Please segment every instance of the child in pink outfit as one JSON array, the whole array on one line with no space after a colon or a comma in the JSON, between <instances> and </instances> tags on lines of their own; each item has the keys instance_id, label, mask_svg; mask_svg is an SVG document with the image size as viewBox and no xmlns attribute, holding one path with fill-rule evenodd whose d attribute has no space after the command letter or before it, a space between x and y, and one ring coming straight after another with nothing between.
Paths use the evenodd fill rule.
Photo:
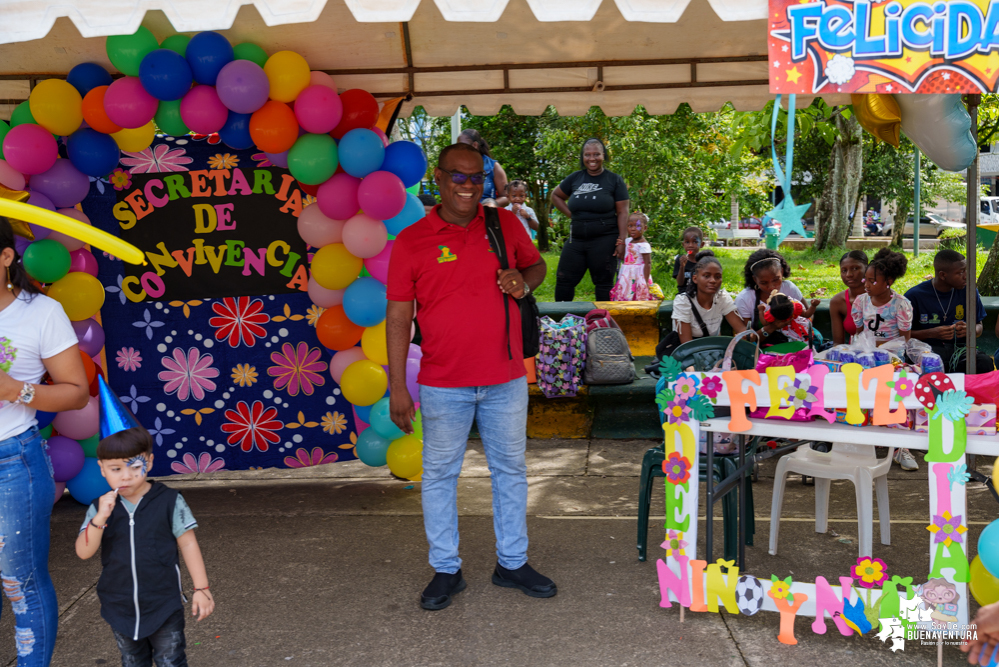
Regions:
<instances>
[{"instance_id":1,"label":"child in pink outfit","mask_svg":"<svg viewBox=\"0 0 999 667\"><path fill-rule=\"evenodd\" d=\"M628 227L629 236L625 241L625 255L624 262L619 270L617 281L610 295L611 301L636 301L653 300L648 287L652 284L651 274L651 246L643 236L648 224L648 217L638 212L630 215Z\"/></svg>"}]
</instances>

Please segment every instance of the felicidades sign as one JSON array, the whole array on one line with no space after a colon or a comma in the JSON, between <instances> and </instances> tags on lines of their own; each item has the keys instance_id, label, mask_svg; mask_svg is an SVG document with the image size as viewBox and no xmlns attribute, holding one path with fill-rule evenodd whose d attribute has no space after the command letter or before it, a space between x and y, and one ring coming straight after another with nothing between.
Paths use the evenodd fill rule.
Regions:
<instances>
[{"instance_id":1,"label":"felicidades sign","mask_svg":"<svg viewBox=\"0 0 999 667\"><path fill-rule=\"evenodd\" d=\"M999 0L937 0L930 2L911 0L874 1L820 0L804 3L799 0L770 0L769 30L770 88L772 93L996 93L999 76Z\"/></svg>"},{"instance_id":2,"label":"felicidades sign","mask_svg":"<svg viewBox=\"0 0 999 667\"><path fill-rule=\"evenodd\" d=\"M132 187L122 192L113 212L120 225L119 236L143 251L148 266L126 266L122 289L132 302L181 300L308 291L307 247L297 232L296 220L303 206L303 196L294 178L282 169L255 168L244 170L234 168L133 175Z\"/></svg>"}]
</instances>

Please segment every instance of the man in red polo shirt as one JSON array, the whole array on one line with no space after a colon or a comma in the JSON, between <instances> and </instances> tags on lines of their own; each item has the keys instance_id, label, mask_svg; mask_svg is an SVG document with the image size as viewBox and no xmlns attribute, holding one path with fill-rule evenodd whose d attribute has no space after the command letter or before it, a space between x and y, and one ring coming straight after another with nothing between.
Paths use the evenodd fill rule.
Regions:
<instances>
[{"instance_id":1,"label":"man in red polo shirt","mask_svg":"<svg viewBox=\"0 0 999 667\"><path fill-rule=\"evenodd\" d=\"M531 597L554 597L557 585L527 565L527 488L525 455L528 394L522 351L522 330L517 300L543 283L547 267L516 216L505 210L497 210L511 268L504 271L490 246L481 201L484 180L482 156L467 144L455 144L442 150L434 176L441 192L441 204L398 236L393 248L388 281L387 338L393 422L411 434L415 406L406 386L405 369L415 299L418 305L423 355L419 377L424 441L423 456L422 499L430 562L436 574L421 596L421 607L434 611L449 606L452 596L465 588L458 551L457 484L473 419L477 423L492 477L493 506L498 562L491 579L495 585L519 589ZM509 326L503 301L509 306Z\"/></svg>"}]
</instances>

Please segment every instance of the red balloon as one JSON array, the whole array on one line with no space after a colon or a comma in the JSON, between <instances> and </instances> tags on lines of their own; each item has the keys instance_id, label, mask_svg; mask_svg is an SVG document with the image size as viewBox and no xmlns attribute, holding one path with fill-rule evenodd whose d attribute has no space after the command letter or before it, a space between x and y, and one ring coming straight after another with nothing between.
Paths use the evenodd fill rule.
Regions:
<instances>
[{"instance_id":1,"label":"red balloon","mask_svg":"<svg viewBox=\"0 0 999 667\"><path fill-rule=\"evenodd\" d=\"M339 123L330 134L338 140L344 136L350 130L359 128L368 129L376 124L379 114L379 107L377 101L369 92L359 89L350 89L339 95L343 106L343 115Z\"/></svg>"},{"instance_id":2,"label":"red balloon","mask_svg":"<svg viewBox=\"0 0 999 667\"><path fill-rule=\"evenodd\" d=\"M310 185L304 184L298 181L298 185L300 189L308 195L315 197L317 195L320 184Z\"/></svg>"}]
</instances>

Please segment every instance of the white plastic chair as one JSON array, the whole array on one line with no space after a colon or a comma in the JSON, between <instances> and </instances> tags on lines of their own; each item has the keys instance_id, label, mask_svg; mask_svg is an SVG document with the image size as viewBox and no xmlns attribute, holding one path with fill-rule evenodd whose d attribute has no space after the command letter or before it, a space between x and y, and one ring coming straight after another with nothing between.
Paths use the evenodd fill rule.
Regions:
<instances>
[{"instance_id":1,"label":"white plastic chair","mask_svg":"<svg viewBox=\"0 0 999 667\"><path fill-rule=\"evenodd\" d=\"M835 443L829 453L823 453L804 446L779 460L776 471L772 504L769 551L770 555L776 555L780 520L787 474L792 472L815 477L816 533L823 533L827 531L830 482L834 479L848 479L854 484L856 491L858 518L859 557L872 556L873 507L872 486L876 486L882 544L890 545L890 519L887 478L895 448L891 446L885 459L876 458L873 446Z\"/></svg>"}]
</instances>

